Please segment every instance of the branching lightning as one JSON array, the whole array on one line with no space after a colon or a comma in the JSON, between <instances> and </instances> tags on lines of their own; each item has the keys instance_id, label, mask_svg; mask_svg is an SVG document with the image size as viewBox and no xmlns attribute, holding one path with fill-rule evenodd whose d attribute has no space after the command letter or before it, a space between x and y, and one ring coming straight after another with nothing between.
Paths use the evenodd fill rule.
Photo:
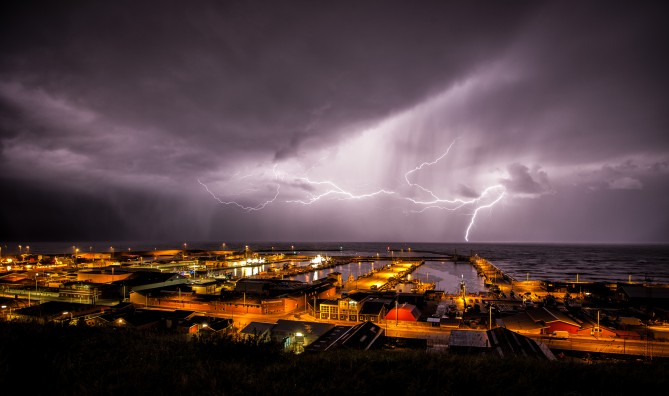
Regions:
<instances>
[{"instance_id":1,"label":"branching lightning","mask_svg":"<svg viewBox=\"0 0 669 396\"><path fill-rule=\"evenodd\" d=\"M276 185L276 189L275 194L273 198L259 204L255 206L246 206L235 201L225 201L221 199L209 189L207 185L201 182L199 178L197 180L199 184L203 186L208 193L217 201L222 204L227 205L233 205L238 207L247 212L256 211L263 209L268 205L275 201L278 198L281 185L278 182ZM273 170L274 175L276 180L278 180L278 174L276 165L274 165ZM249 176L244 176L245 178Z\"/></svg>"},{"instance_id":2,"label":"branching lightning","mask_svg":"<svg viewBox=\"0 0 669 396\"><path fill-rule=\"evenodd\" d=\"M317 195L313 195L309 200L288 200L287 203L298 203L306 205L309 205L321 199L331 195L337 195L341 197L338 199L350 199L352 200L369 198L378 195L383 194L392 195L397 193L385 190L382 189L371 193L356 195L341 188L331 181L311 181L308 177L303 177L298 179L311 185L328 185L332 187L332 189Z\"/></svg>"},{"instance_id":3,"label":"branching lightning","mask_svg":"<svg viewBox=\"0 0 669 396\"><path fill-rule=\"evenodd\" d=\"M306 199L296 199L283 201L287 203L310 205L327 198L334 198L340 200L359 200L371 198L381 195L395 196L422 208L413 212L420 213L430 209L437 209L453 211L469 206L473 207L470 221L464 235L465 240L469 242L469 235L475 224L478 214L482 209L491 208L503 199L506 193L506 188L500 184L486 187L478 197L466 200L457 198L453 199L441 198L433 191L411 180L411 175L427 167L435 165L447 156L457 140L456 138L443 154L431 162L424 162L404 174L404 178L408 186L428 195L429 199L423 200L405 196L397 192L384 189L362 194L355 194L342 188L334 182L329 180L315 181L307 177L297 177L293 179L312 186L325 187L326 191L315 194ZM278 199L281 186L276 164L273 169L276 185L276 190L273 197L255 206L248 206L235 201L224 201L215 194L203 183L198 178L198 181L215 200L222 204L236 206L248 212L261 210Z\"/></svg>"},{"instance_id":4,"label":"branching lightning","mask_svg":"<svg viewBox=\"0 0 669 396\"><path fill-rule=\"evenodd\" d=\"M407 172L404 176L405 180L410 187L415 187L429 194L435 200L430 203L417 202L413 202L419 204L429 204L442 201L430 190L425 188L418 184L414 183L409 180L409 175L420 170L424 167L434 165L447 156L457 139L452 142L444 153L439 157L435 160L431 162L424 162L415 168Z\"/></svg>"},{"instance_id":5,"label":"branching lightning","mask_svg":"<svg viewBox=\"0 0 669 396\"><path fill-rule=\"evenodd\" d=\"M487 204L476 207L473 213L469 224L466 230L465 235L465 240L469 243L469 233L474 224L477 215L481 209L490 208L492 207L502 199L506 193L505 187L501 185L496 185L487 188L477 199L477 201L483 198L488 192L492 190L497 189L501 190L501 192L497 198L491 202Z\"/></svg>"},{"instance_id":6,"label":"branching lightning","mask_svg":"<svg viewBox=\"0 0 669 396\"><path fill-rule=\"evenodd\" d=\"M415 187L431 196L433 200L423 201L407 197L405 199L417 205L425 205L425 207L415 212L423 212L429 209L440 209L453 211L472 204L477 205L474 210L468 226L465 233L465 241L469 241L469 233L475 223L477 215L481 209L491 208L502 199L506 191L505 187L501 185L496 185L488 187L477 197L469 200L455 199L444 199L437 196L433 191L426 188L421 185L412 182L408 176L422 169L436 164L448 155L451 149L457 140L456 138L443 154L433 161L429 162L424 162L415 168L409 171L405 175L405 180L410 187ZM478 205L490 192L496 190L500 191L498 196L492 202L482 205ZM444 204L452 205L454 206L444 206Z\"/></svg>"}]
</instances>

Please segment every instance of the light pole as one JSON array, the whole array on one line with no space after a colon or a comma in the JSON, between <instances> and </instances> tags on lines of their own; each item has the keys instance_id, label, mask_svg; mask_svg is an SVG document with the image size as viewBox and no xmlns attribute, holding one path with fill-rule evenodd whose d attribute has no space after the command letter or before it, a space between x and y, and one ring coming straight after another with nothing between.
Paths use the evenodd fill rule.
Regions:
<instances>
[{"instance_id":1,"label":"light pole","mask_svg":"<svg viewBox=\"0 0 669 396\"><path fill-rule=\"evenodd\" d=\"M492 324L492 305L493 304L489 303L489 330L491 330Z\"/></svg>"}]
</instances>

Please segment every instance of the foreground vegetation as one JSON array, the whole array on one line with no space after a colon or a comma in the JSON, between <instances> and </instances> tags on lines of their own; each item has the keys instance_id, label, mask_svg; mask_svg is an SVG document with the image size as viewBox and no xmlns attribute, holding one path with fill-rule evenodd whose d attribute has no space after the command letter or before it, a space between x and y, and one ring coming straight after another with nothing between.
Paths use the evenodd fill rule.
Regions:
<instances>
[{"instance_id":1,"label":"foreground vegetation","mask_svg":"<svg viewBox=\"0 0 669 396\"><path fill-rule=\"evenodd\" d=\"M504 395L619 395L667 388L669 365L664 361L604 363L587 364L573 361L554 362L520 359L504 360L491 357L470 357L419 351L334 351L325 353L295 355L283 353L277 345L223 338L187 340L173 335L98 328L46 326L16 323L0 323L0 377L5 389L14 389L21 394L42 395L312 395L477 395L481 394Z\"/></svg>"}]
</instances>

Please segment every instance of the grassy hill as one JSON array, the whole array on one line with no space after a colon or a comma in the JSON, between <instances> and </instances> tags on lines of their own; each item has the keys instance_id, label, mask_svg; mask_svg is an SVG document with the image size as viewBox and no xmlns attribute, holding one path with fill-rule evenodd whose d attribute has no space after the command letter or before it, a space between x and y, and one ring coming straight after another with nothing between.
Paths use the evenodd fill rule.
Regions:
<instances>
[{"instance_id":1,"label":"grassy hill","mask_svg":"<svg viewBox=\"0 0 669 396\"><path fill-rule=\"evenodd\" d=\"M669 367L666 361L602 363L588 364L576 361L540 361L528 359L502 359L490 357L471 357L419 351L378 350L365 352L340 350L318 354L294 355L283 353L277 345L235 341L231 339L186 340L173 335L98 328L45 326L15 323L0 323L0 377L4 389L19 389L18 394L43 395L288 395L505 395L610 395L636 394L656 389L668 389Z\"/></svg>"}]
</instances>

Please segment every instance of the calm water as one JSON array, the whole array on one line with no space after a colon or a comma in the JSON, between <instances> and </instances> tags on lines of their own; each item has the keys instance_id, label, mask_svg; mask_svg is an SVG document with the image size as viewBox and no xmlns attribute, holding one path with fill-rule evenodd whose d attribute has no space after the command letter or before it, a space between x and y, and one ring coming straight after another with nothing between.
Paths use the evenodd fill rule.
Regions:
<instances>
[{"instance_id":1,"label":"calm water","mask_svg":"<svg viewBox=\"0 0 669 396\"><path fill-rule=\"evenodd\" d=\"M443 263L435 257L441 254L466 254L477 253L517 279L560 280L606 281L614 282L626 281L631 277L632 281L642 281L648 279L656 283L669 284L669 245L570 245L548 244L465 244L397 243L282 243L248 243L250 251L284 251L297 254L321 254L331 256L351 255L372 256L379 254L379 259L375 265L383 265L385 255L387 259L396 258L434 257L413 274L425 281L438 282L441 289L457 288L458 280L464 276L470 290L475 292L480 281L468 263ZM184 242L116 242L37 243L30 243L30 253L65 254L72 253L74 245L82 251L110 251L112 246L115 252L131 250L182 249ZM343 274L345 280L351 272L356 276L371 270L372 263L352 264L331 269L319 271L302 280L312 281L324 277L328 272L337 271ZM223 249L222 242L187 242L188 249ZM2 244L2 254L18 254L18 245ZM227 243L224 248L244 250L245 244ZM27 252L24 244L22 252Z\"/></svg>"}]
</instances>

